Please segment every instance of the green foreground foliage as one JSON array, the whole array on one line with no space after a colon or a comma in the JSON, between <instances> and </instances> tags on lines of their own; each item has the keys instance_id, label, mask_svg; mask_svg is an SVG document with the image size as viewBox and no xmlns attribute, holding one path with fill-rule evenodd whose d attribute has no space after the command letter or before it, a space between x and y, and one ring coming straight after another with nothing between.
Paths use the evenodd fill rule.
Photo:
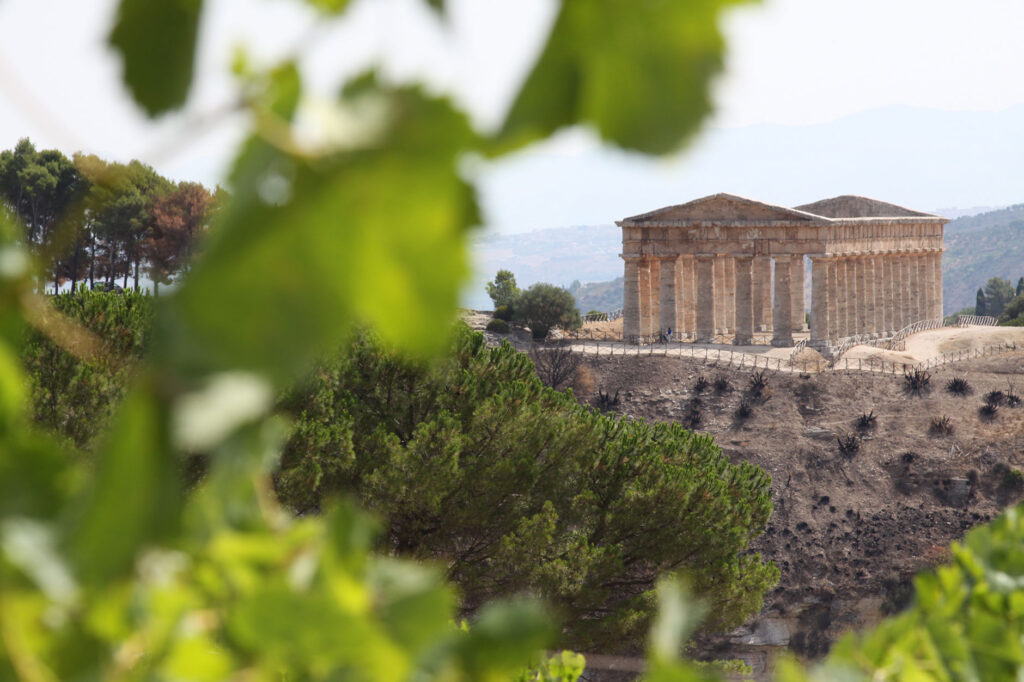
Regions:
<instances>
[{"instance_id":1,"label":"green foreground foliage","mask_svg":"<svg viewBox=\"0 0 1024 682\"><path fill-rule=\"evenodd\" d=\"M323 509L325 499L348 495L383 520L381 549L400 556L441 562L461 594L462 612L473 613L490 599L528 593L543 597L566 625L561 645L599 651L639 650L650 619L657 576L683 568L714 614L704 628L719 629L734 626L759 609L764 591L777 580L777 569L744 550L764 526L771 511L769 478L755 466L729 464L709 439L674 427L608 418L579 406L572 396L541 384L528 357L507 346L487 349L480 334L461 329L451 353L443 361L416 361L380 349L366 334L286 396L282 406L294 417L275 482L281 503L302 515ZM56 307L96 335L107 351L82 361L35 332L27 345L35 422L83 447L102 433L109 413L122 395L152 332L152 296L85 291L53 298Z\"/></svg>"},{"instance_id":2,"label":"green foreground foliage","mask_svg":"<svg viewBox=\"0 0 1024 682\"><path fill-rule=\"evenodd\" d=\"M306 150L292 137L292 120L302 96L302 74L291 60L257 69L240 56L238 73L253 127L231 174L233 196L214 228L210 246L174 295L157 303L152 351L136 372L127 396L114 410L108 433L84 458L30 423L28 381L18 359L28 325L79 354L76 330L44 310L24 231L10 205L0 211L0 609L0 680L284 679L437 680L570 679L578 674L577 658L549 662L548 672L522 673L550 638L552 627L534 602L506 602L482 608L468 632L453 623L454 597L434 569L371 553L372 524L344 504L316 518L296 519L278 509L268 477L288 429L270 415L274 396L360 323L372 324L385 341L421 354L441 349L465 263L463 234L475 218L472 188L455 168L466 152L499 153L580 122L593 126L606 141L645 152L668 152L694 131L709 107L708 84L723 62L718 14L729 2L596 2L559 3L553 29L499 133L483 139L447 100L367 78L347 89L337 106L349 114L370 111L384 124L339 150ZM1024 526L1015 510L955 549L956 564L918 581L917 605L864 638L844 641L818 679L998 680L1023 678ZM202 1L121 0L111 41L125 60L125 80L137 101L152 114L181 106L189 90ZM680 641L697 619L672 582L660 592L648 680L696 680L694 671L676 659ZM186 495L180 477L184 456L200 451L211 463L202 485ZM346 0L307 0L323 16L345 14ZM783 679L800 679L804 673L793 664ZM444 0L428 0L443 16Z\"/></svg>"},{"instance_id":3,"label":"green foreground foliage","mask_svg":"<svg viewBox=\"0 0 1024 682\"><path fill-rule=\"evenodd\" d=\"M769 476L750 463L730 464L709 436L692 433L675 424L654 424L606 416L578 404L570 392L558 392L541 384L528 357L507 345L488 349L481 334L462 328L450 358L434 363L412 361L381 349L364 335L336 360L315 371L303 389L292 393L285 402L296 423L295 436L287 442L276 484L281 500L301 514L318 509L325 496L349 494L382 519L386 551L406 556L443 560L470 613L490 599L527 592L542 597L566 626L559 645L590 651L614 652L640 649L651 618L658 575L681 570L710 609L705 627L714 631L734 627L761 608L763 593L778 581L778 569L747 548L762 531L772 510Z\"/></svg>"}]
</instances>

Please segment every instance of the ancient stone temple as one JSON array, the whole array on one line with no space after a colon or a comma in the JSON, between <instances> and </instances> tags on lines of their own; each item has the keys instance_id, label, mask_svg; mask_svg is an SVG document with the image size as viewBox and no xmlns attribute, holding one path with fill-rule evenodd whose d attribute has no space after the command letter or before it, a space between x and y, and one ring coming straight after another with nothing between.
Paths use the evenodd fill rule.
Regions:
<instances>
[{"instance_id":1,"label":"ancient stone temple","mask_svg":"<svg viewBox=\"0 0 1024 682\"><path fill-rule=\"evenodd\" d=\"M735 344L751 344L755 332L771 333L772 345L794 345L793 333L806 331L804 283L808 266L811 275L810 344L827 348L855 335L888 335L918 321L942 317L942 255L945 218L858 196L839 196L790 209L727 194L718 194L617 221L623 232L624 286L624 336L628 341L642 343L655 339L659 332L671 329L673 338L708 343L720 335L732 335Z\"/></svg>"}]
</instances>

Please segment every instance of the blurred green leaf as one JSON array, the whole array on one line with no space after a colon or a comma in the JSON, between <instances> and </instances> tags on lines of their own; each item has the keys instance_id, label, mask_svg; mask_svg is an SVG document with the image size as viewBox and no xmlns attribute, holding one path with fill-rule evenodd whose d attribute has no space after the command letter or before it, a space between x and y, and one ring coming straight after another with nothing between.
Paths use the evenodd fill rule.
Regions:
<instances>
[{"instance_id":1,"label":"blurred green leaf","mask_svg":"<svg viewBox=\"0 0 1024 682\"><path fill-rule=\"evenodd\" d=\"M121 53L124 63L124 80L136 101L151 117L178 107L185 102L192 79L195 46L202 0L121 0L115 25L109 39L110 44Z\"/></svg>"},{"instance_id":2,"label":"blurred green leaf","mask_svg":"<svg viewBox=\"0 0 1024 682\"><path fill-rule=\"evenodd\" d=\"M21 430L6 432L0 443L0 517L23 516L43 519L52 518L58 513L61 504L71 490L76 473L67 454L61 451L57 443L45 436Z\"/></svg>"},{"instance_id":3,"label":"blurred green leaf","mask_svg":"<svg viewBox=\"0 0 1024 682\"><path fill-rule=\"evenodd\" d=\"M99 449L95 479L68 519L68 540L71 555L81 580L101 582L121 574L132 566L139 550L146 545L168 538L179 525L182 494L179 483L179 465L169 446L169 418L166 410L153 394L151 386L141 385L127 396L115 418L104 445Z\"/></svg>"},{"instance_id":4,"label":"blurred green leaf","mask_svg":"<svg viewBox=\"0 0 1024 682\"><path fill-rule=\"evenodd\" d=\"M338 14L344 11L349 6L349 0L305 0L306 3L327 14Z\"/></svg>"},{"instance_id":5,"label":"blurred green leaf","mask_svg":"<svg viewBox=\"0 0 1024 682\"><path fill-rule=\"evenodd\" d=\"M534 601L496 602L485 606L470 626L469 632L460 644L460 659L467 678L476 681L489 682L513 678L535 660L536 653L544 648L554 635L554 629L542 606Z\"/></svg>"},{"instance_id":6,"label":"blurred green leaf","mask_svg":"<svg viewBox=\"0 0 1024 682\"><path fill-rule=\"evenodd\" d=\"M379 615L390 635L397 643L414 656L419 656L436 643L438 635L451 627L450 617L455 605L454 595L443 583L438 572L412 563L385 559L375 562L370 573Z\"/></svg>"},{"instance_id":7,"label":"blurred green leaf","mask_svg":"<svg viewBox=\"0 0 1024 682\"><path fill-rule=\"evenodd\" d=\"M305 368L312 359L341 340L356 323L371 323L387 341L410 351L439 351L447 342L460 284L467 270L463 234L478 218L472 189L454 170L459 153L474 139L466 120L445 101L426 98L414 90L379 93L386 103L390 126L376 145L322 159L305 159L281 151L257 139L249 142L232 175L234 199L226 208L201 260L158 317L160 343L154 352L159 361L194 375L229 369L260 370L283 382Z\"/></svg>"},{"instance_id":8,"label":"blurred green leaf","mask_svg":"<svg viewBox=\"0 0 1024 682\"><path fill-rule=\"evenodd\" d=\"M313 678L328 678L349 667L358 679L378 680L384 682L403 679L409 672L409 662L403 651L387 639L368 620L346 612L335 603L319 595L292 591L282 586L271 586L259 590L242 600L229 622L229 629L235 639L252 654L257 654L269 663L272 670L282 665L296 671L308 670Z\"/></svg>"},{"instance_id":9,"label":"blurred green leaf","mask_svg":"<svg viewBox=\"0 0 1024 682\"><path fill-rule=\"evenodd\" d=\"M591 124L606 141L648 153L663 153L675 149L695 130L711 109L709 83L722 70L724 43L718 25L720 13L737 0L700 0L681 2L665 0L568 0L563 3L547 45L507 117L500 139L514 147L549 135L560 128L578 123Z\"/></svg>"},{"instance_id":10,"label":"blurred green leaf","mask_svg":"<svg viewBox=\"0 0 1024 682\"><path fill-rule=\"evenodd\" d=\"M27 391L27 382L18 359L6 343L0 342L0 425L6 426L11 424L23 416Z\"/></svg>"}]
</instances>

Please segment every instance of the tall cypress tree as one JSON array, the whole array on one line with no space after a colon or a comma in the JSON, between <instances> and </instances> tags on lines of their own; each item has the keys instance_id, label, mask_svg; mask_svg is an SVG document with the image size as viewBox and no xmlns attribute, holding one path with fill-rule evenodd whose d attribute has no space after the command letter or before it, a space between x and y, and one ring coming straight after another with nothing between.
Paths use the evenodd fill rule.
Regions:
<instances>
[{"instance_id":1,"label":"tall cypress tree","mask_svg":"<svg viewBox=\"0 0 1024 682\"><path fill-rule=\"evenodd\" d=\"M1017 296L1024 294L1024 277L1020 277L1017 284L1015 292Z\"/></svg>"},{"instance_id":2,"label":"tall cypress tree","mask_svg":"<svg viewBox=\"0 0 1024 682\"><path fill-rule=\"evenodd\" d=\"M982 316L986 314L986 300L984 292L982 288L979 288L977 292L976 299L975 315Z\"/></svg>"}]
</instances>

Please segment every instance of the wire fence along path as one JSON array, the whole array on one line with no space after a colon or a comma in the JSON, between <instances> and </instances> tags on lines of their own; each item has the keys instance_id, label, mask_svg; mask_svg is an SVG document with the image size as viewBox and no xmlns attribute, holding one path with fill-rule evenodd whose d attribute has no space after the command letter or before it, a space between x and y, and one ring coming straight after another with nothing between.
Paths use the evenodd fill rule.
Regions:
<instances>
[{"instance_id":1,"label":"wire fence along path","mask_svg":"<svg viewBox=\"0 0 1024 682\"><path fill-rule=\"evenodd\" d=\"M543 342L517 342L510 340L519 350L528 351L540 348L568 348L574 352L595 356L646 357L669 357L686 358L707 366L758 369L784 373L814 373L851 371L898 375L918 369L931 369L945 364L1017 351L1024 348L1015 342L1007 342L948 352L915 363L886 361L878 357L858 358L840 358L830 361L825 359L804 361L783 357L680 342L651 344L643 346L615 341L606 341L583 339L562 339Z\"/></svg>"}]
</instances>

